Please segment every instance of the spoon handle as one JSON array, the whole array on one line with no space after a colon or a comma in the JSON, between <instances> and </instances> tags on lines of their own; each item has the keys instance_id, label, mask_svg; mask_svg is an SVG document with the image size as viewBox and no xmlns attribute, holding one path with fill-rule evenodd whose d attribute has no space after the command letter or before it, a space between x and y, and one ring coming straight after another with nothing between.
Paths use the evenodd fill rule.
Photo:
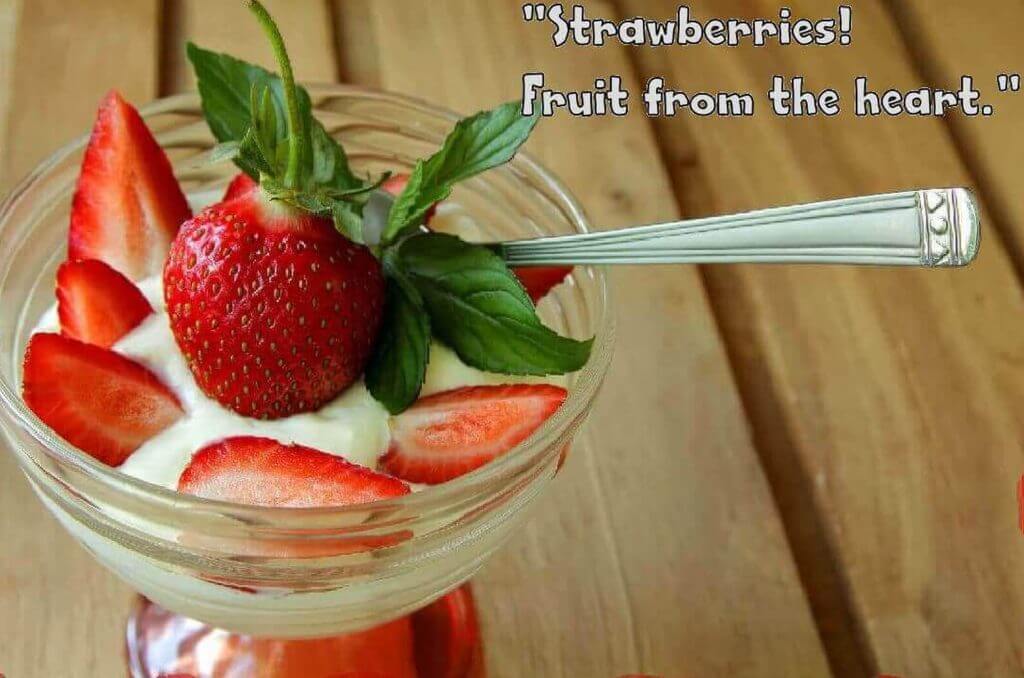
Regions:
<instances>
[{"instance_id":1,"label":"spoon handle","mask_svg":"<svg viewBox=\"0 0 1024 678\"><path fill-rule=\"evenodd\" d=\"M760 210L750 212L607 231L504 242L497 246L509 265L724 263L756 262L761 263L871 264L937 267L964 266L974 259L979 245L979 222L977 202L971 192L964 188L942 188L848 198Z\"/></svg>"}]
</instances>

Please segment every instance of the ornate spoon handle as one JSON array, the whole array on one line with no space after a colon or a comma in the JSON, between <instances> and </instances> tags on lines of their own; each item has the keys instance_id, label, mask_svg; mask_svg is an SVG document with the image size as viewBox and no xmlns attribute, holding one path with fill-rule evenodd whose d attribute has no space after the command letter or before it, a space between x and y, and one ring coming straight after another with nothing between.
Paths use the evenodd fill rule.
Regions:
<instances>
[{"instance_id":1,"label":"ornate spoon handle","mask_svg":"<svg viewBox=\"0 0 1024 678\"><path fill-rule=\"evenodd\" d=\"M974 259L978 249L980 228L976 199L966 188L945 188L849 198L601 232L505 242L496 246L510 265L593 264L734 263L744 262L900 265L933 267L964 266Z\"/></svg>"}]
</instances>

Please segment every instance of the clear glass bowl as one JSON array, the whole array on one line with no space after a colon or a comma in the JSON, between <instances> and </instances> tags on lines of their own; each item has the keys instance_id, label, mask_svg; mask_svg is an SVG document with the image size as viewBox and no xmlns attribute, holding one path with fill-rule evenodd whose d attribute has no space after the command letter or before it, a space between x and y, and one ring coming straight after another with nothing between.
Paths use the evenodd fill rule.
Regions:
<instances>
[{"instance_id":1,"label":"clear glass bowl","mask_svg":"<svg viewBox=\"0 0 1024 678\"><path fill-rule=\"evenodd\" d=\"M489 465L446 484L397 499L353 507L305 509L263 508L199 499L131 478L75 450L52 432L24 404L20 396L20 365L29 334L43 311L54 303L55 269L65 257L69 205L84 146L84 137L55 153L15 189L0 208L0 416L10 447L38 496L68 530L103 563L145 596L176 612L231 631L286 638L322 636L362 628L414 611L469 578L522 520L526 509L555 475L559 456L587 415L610 360L613 330L605 280L600 270L581 267L541 305L545 321L560 332L579 338L596 335L592 358L584 369L571 377L566 404L527 441ZM343 86L312 86L316 116L346 145L354 168L362 171L401 170L436 149L458 116L411 98ZM584 213L560 182L523 153L507 166L459 185L453 196L485 229L488 240L586 231ZM207 155L214 142L201 115L198 96L190 94L158 100L142 109L188 195L217 194L236 171L230 164L208 165Z\"/></svg>"}]
</instances>

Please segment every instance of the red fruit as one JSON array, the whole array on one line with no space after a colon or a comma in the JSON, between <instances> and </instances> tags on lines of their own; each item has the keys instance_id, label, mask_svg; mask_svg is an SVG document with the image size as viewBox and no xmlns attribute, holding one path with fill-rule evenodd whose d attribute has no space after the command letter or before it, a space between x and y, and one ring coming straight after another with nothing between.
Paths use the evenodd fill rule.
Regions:
<instances>
[{"instance_id":1,"label":"red fruit","mask_svg":"<svg viewBox=\"0 0 1024 678\"><path fill-rule=\"evenodd\" d=\"M221 201L227 201L245 194L258 187L258 183L245 173L241 172L234 177L227 187L223 197Z\"/></svg>"},{"instance_id":2,"label":"red fruit","mask_svg":"<svg viewBox=\"0 0 1024 678\"><path fill-rule=\"evenodd\" d=\"M58 314L63 335L105 348L110 347L140 323L153 311L146 298L132 282L103 262L97 260L65 261L58 270L56 295L58 300Z\"/></svg>"},{"instance_id":3,"label":"red fruit","mask_svg":"<svg viewBox=\"0 0 1024 678\"><path fill-rule=\"evenodd\" d=\"M469 678L482 674L482 649L480 643L480 633L474 601L469 584L465 584L412 615L412 623L417 673L420 678Z\"/></svg>"},{"instance_id":4,"label":"red fruit","mask_svg":"<svg viewBox=\"0 0 1024 678\"><path fill-rule=\"evenodd\" d=\"M512 267L513 272L526 290L531 299L535 304L546 295L552 288L565 280L572 270L572 266L531 266L529 267Z\"/></svg>"},{"instance_id":5,"label":"red fruit","mask_svg":"<svg viewBox=\"0 0 1024 678\"><path fill-rule=\"evenodd\" d=\"M245 417L276 418L319 408L359 378L370 356L380 326L384 299L384 282L380 264L368 249L339 235L330 221L267 200L262 191L252 191L213 206L183 224L172 245L164 272L164 290L172 331L202 391Z\"/></svg>"},{"instance_id":6,"label":"red fruit","mask_svg":"<svg viewBox=\"0 0 1024 678\"><path fill-rule=\"evenodd\" d=\"M405 173L397 173L388 178L381 186L382 190L396 197L402 192L410 179L410 175ZM436 204L430 207L424 216L424 224L428 224L436 212Z\"/></svg>"},{"instance_id":7,"label":"red fruit","mask_svg":"<svg viewBox=\"0 0 1024 678\"><path fill-rule=\"evenodd\" d=\"M304 507L349 505L368 502L409 493L408 485L399 480L346 461L340 457L299 445L286 445L272 439L252 436L238 436L208 445L197 452L179 478L178 491L206 498L262 506Z\"/></svg>"},{"instance_id":8,"label":"red fruit","mask_svg":"<svg viewBox=\"0 0 1024 678\"><path fill-rule=\"evenodd\" d=\"M83 161L72 205L69 235L69 259L99 259L132 279L137 280L160 272L169 246L180 224L191 216L191 211L172 171L169 161L135 109L115 91L111 91L101 104Z\"/></svg>"},{"instance_id":9,"label":"red fruit","mask_svg":"<svg viewBox=\"0 0 1024 678\"><path fill-rule=\"evenodd\" d=\"M143 443L178 420L184 413L176 396L151 372L141 365L112 351L55 334L35 334L29 342L23 368L23 396L26 403L43 421L68 442L108 465L117 466Z\"/></svg>"},{"instance_id":10,"label":"red fruit","mask_svg":"<svg viewBox=\"0 0 1024 678\"><path fill-rule=\"evenodd\" d=\"M380 461L385 472L411 482L434 484L445 482L480 467L529 437L565 400L567 393L564 388L546 384L518 384L514 385L465 387L431 395L420 399L410 408L392 419L392 436L389 450Z\"/></svg>"}]
</instances>

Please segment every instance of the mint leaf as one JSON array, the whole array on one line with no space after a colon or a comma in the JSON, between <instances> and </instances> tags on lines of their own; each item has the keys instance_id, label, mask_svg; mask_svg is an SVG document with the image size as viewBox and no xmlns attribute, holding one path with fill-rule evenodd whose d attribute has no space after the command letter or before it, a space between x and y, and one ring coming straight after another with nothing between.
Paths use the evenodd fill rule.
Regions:
<instances>
[{"instance_id":1,"label":"mint leaf","mask_svg":"<svg viewBox=\"0 0 1024 678\"><path fill-rule=\"evenodd\" d=\"M425 377L431 336L429 320L418 293L396 273L388 277L386 303L383 321L375 351L365 371L365 382L371 394L392 414L397 414L408 408L417 398Z\"/></svg>"},{"instance_id":2,"label":"mint leaf","mask_svg":"<svg viewBox=\"0 0 1024 678\"><path fill-rule=\"evenodd\" d=\"M226 54L209 51L188 42L187 54L196 74L203 112L211 131L219 142L242 141L252 122L251 107L251 94L255 88L260 91L265 88L269 91L269 103L273 108L274 129L265 130L273 135L273 151L281 154L287 145L286 110L282 81L279 76L259 66L242 61ZM300 127L310 133L300 135L307 140L302 151L302 175L308 178L314 177L317 184L343 189L355 188L362 185L362 181L352 173L343 149L313 116L310 96L304 88L296 86ZM240 154L235 160L236 164L254 179L259 180L260 170L247 154ZM265 158L267 164L276 165L278 157ZM260 102L264 122L270 118Z\"/></svg>"},{"instance_id":3,"label":"mint leaf","mask_svg":"<svg viewBox=\"0 0 1024 678\"><path fill-rule=\"evenodd\" d=\"M405 188L392 207L383 241L389 242L410 228L419 225L427 211L434 204L448 197L454 185L460 181L509 161L527 138L538 120L538 114L526 117L521 114L520 102L514 100L489 111L483 111L459 121L446 139L441 149L429 158L418 162Z\"/></svg>"},{"instance_id":4,"label":"mint leaf","mask_svg":"<svg viewBox=\"0 0 1024 678\"><path fill-rule=\"evenodd\" d=\"M482 370L508 374L533 375L560 374L581 369L589 357L592 340L580 341L560 336L542 324L526 292L501 258L487 247L467 243L452 235L435 233L410 236L399 244L395 253L398 267L422 296L435 335L455 350L463 362Z\"/></svg>"}]
</instances>

